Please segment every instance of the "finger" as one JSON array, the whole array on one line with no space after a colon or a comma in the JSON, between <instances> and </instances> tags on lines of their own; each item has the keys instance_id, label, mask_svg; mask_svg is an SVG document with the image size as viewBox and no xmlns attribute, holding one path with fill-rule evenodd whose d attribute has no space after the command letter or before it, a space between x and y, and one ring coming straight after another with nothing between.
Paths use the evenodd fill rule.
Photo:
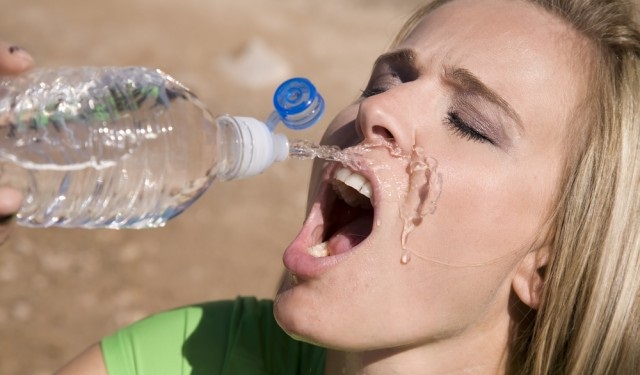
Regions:
<instances>
[{"instance_id":1,"label":"finger","mask_svg":"<svg viewBox=\"0 0 640 375\"><path fill-rule=\"evenodd\" d=\"M23 198L21 192L13 188L7 187L0 187L0 217L5 217L10 216L16 213L19 209L22 203Z\"/></svg>"},{"instance_id":2,"label":"finger","mask_svg":"<svg viewBox=\"0 0 640 375\"><path fill-rule=\"evenodd\" d=\"M33 67L35 63L31 55L25 50L19 46L2 41L0 41L0 75L9 75L21 73Z\"/></svg>"}]
</instances>

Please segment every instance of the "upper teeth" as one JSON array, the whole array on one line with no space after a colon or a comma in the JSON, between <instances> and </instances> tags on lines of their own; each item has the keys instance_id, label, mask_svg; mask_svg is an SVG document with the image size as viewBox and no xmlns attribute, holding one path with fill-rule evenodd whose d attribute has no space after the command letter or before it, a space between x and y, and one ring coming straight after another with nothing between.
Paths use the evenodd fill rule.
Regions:
<instances>
[{"instance_id":1,"label":"upper teeth","mask_svg":"<svg viewBox=\"0 0 640 375\"><path fill-rule=\"evenodd\" d=\"M371 203L372 187L370 182L365 177L346 168L341 168L335 174L333 182L333 187L346 203L352 206L356 207L371 208Z\"/></svg>"}]
</instances>

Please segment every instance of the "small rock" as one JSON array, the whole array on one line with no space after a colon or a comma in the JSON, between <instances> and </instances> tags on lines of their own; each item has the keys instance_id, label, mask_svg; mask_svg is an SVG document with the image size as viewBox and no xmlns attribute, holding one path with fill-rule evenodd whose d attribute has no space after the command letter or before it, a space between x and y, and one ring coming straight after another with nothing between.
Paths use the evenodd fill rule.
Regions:
<instances>
[{"instance_id":1,"label":"small rock","mask_svg":"<svg viewBox=\"0 0 640 375\"><path fill-rule=\"evenodd\" d=\"M0 281L7 282L12 281L16 279L18 275L18 269L16 265L12 262L8 262L0 266Z\"/></svg>"},{"instance_id":2,"label":"small rock","mask_svg":"<svg viewBox=\"0 0 640 375\"><path fill-rule=\"evenodd\" d=\"M63 252L43 251L39 258L42 268L47 272L68 272L73 264L73 259L70 255Z\"/></svg>"},{"instance_id":3,"label":"small rock","mask_svg":"<svg viewBox=\"0 0 640 375\"><path fill-rule=\"evenodd\" d=\"M124 246L118 253L118 258L121 262L126 264L135 262L141 258L143 254L142 249L140 245L136 243L131 243Z\"/></svg>"},{"instance_id":4,"label":"small rock","mask_svg":"<svg viewBox=\"0 0 640 375\"><path fill-rule=\"evenodd\" d=\"M114 316L114 321L116 326L124 326L129 325L149 315L146 311L139 309L129 309L127 310L118 311Z\"/></svg>"},{"instance_id":5,"label":"small rock","mask_svg":"<svg viewBox=\"0 0 640 375\"><path fill-rule=\"evenodd\" d=\"M33 313L33 308L31 304L25 301L17 301L12 307L11 312L11 316L16 320L23 322L28 320L32 317Z\"/></svg>"},{"instance_id":6,"label":"small rock","mask_svg":"<svg viewBox=\"0 0 640 375\"><path fill-rule=\"evenodd\" d=\"M237 54L224 56L218 60L218 65L224 74L240 85L253 89L258 89L263 88L277 84L287 78L291 75L291 69L288 62L267 45L262 39L254 38L249 41Z\"/></svg>"},{"instance_id":7,"label":"small rock","mask_svg":"<svg viewBox=\"0 0 640 375\"><path fill-rule=\"evenodd\" d=\"M0 325L7 323L8 319L8 314L6 310L4 308L0 307Z\"/></svg>"}]
</instances>

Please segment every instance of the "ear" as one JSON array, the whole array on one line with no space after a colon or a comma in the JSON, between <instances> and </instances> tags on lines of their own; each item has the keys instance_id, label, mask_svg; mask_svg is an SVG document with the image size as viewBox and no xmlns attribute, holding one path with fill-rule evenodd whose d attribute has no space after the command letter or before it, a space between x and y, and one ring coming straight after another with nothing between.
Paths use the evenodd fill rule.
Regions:
<instances>
[{"instance_id":1,"label":"ear","mask_svg":"<svg viewBox=\"0 0 640 375\"><path fill-rule=\"evenodd\" d=\"M515 275L512 282L512 287L514 292L522 302L531 308L537 310L540 305L542 292L544 281L544 275L546 267L548 263L550 251L549 246L542 246L536 250L529 252L517 267Z\"/></svg>"}]
</instances>

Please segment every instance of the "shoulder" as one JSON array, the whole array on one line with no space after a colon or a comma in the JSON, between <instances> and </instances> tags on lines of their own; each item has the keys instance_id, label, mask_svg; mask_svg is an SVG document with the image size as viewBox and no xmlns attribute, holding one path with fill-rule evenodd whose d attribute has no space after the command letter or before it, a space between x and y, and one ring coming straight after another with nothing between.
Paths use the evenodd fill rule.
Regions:
<instances>
[{"instance_id":1,"label":"shoulder","mask_svg":"<svg viewBox=\"0 0 640 375\"><path fill-rule=\"evenodd\" d=\"M240 328L239 323L247 320L246 316L257 313L261 310L258 306L268 306L270 302L260 302L253 298L237 298L236 300L218 301L186 306L154 314L122 329L103 339L101 344L104 358L109 373L114 375L127 374L141 375L159 373L182 374L184 369L189 369L196 365L210 367L213 373L219 373L220 367L223 363L228 341Z\"/></svg>"},{"instance_id":2,"label":"shoulder","mask_svg":"<svg viewBox=\"0 0 640 375\"><path fill-rule=\"evenodd\" d=\"M110 375L132 374L139 375L163 373L172 374L189 374L193 371L198 373L233 374L239 373L274 374L297 373L287 371L286 367L295 367L311 353L306 344L293 340L278 326L273 316L273 301L248 297L241 297L234 300L211 302L183 307L153 315L115 333L102 341L103 354Z\"/></svg>"}]
</instances>

